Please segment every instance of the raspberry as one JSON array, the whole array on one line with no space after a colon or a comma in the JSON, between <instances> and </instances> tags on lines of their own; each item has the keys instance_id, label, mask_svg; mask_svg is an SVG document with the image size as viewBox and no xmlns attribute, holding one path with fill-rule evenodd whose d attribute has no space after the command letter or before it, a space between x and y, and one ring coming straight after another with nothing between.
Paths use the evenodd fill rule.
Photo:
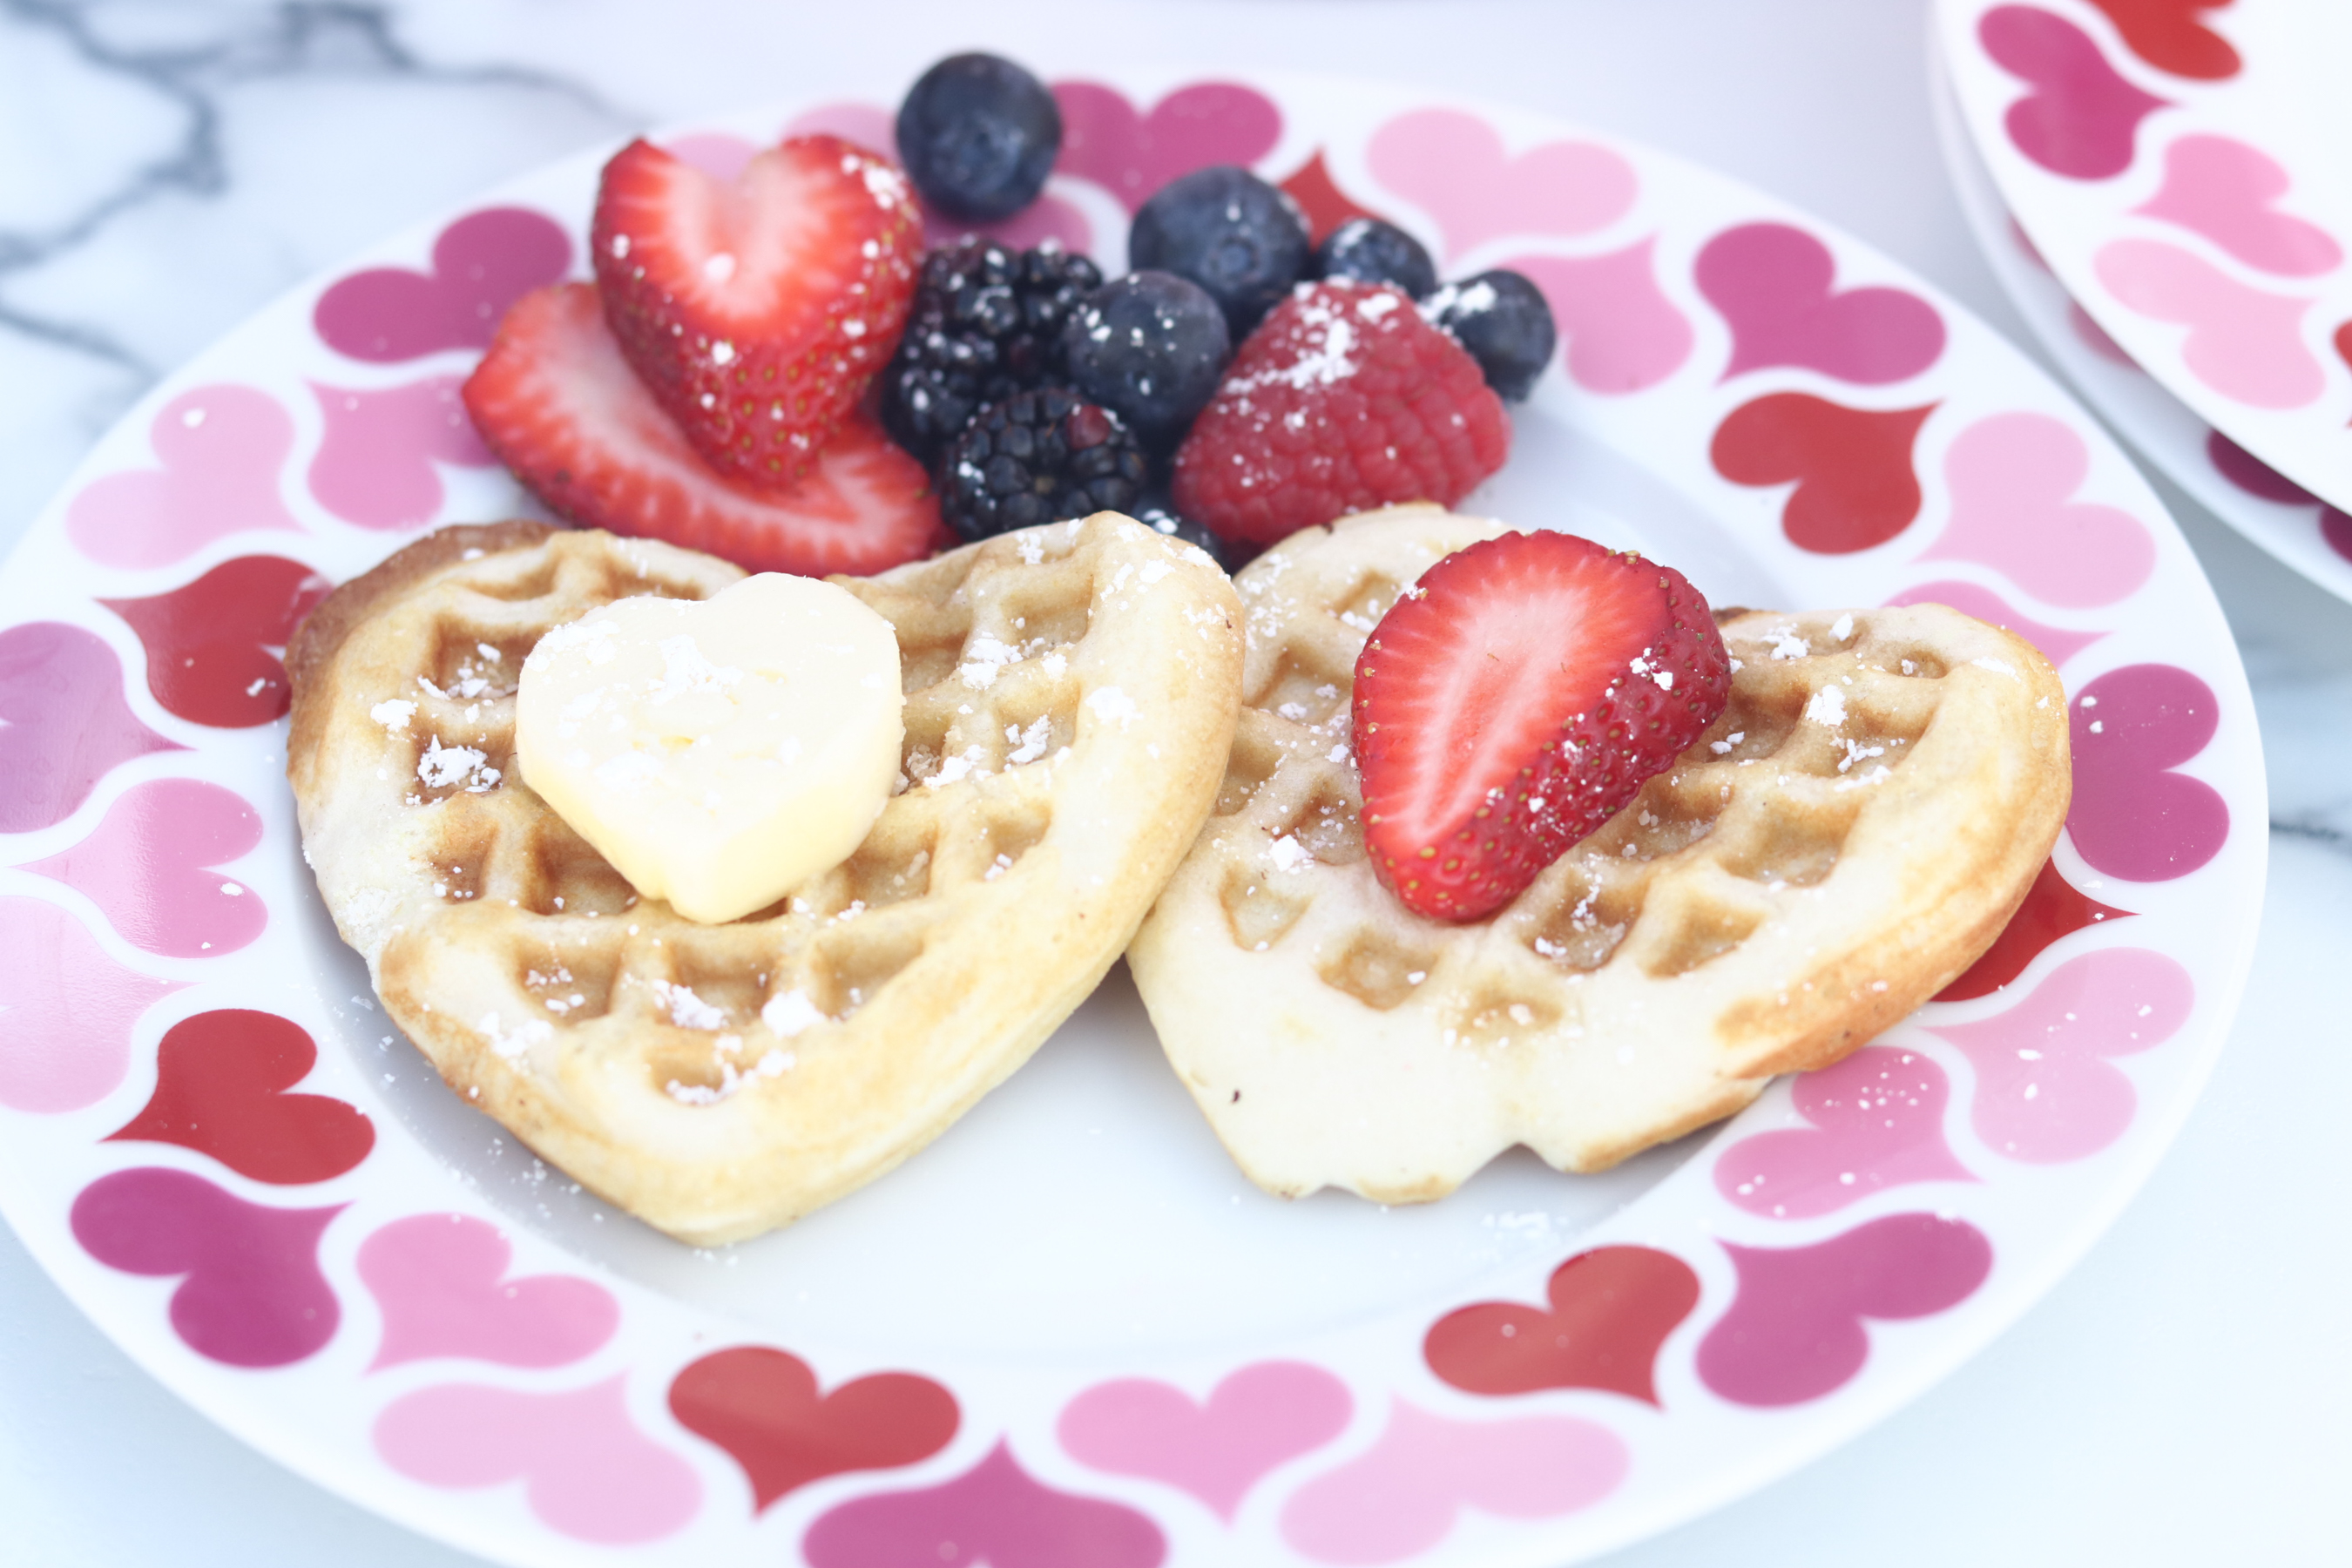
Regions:
<instances>
[{"instance_id":1,"label":"raspberry","mask_svg":"<svg viewBox=\"0 0 2352 1568\"><path fill-rule=\"evenodd\" d=\"M1426 500L1450 507L1503 464L1511 439L1508 419L1477 363L1453 338L1423 320L1405 293L1391 285L1329 279L1299 286L1241 346L1219 391L1197 419L1176 458L1171 493L1179 510L1226 538L1268 545L1297 531L1380 505Z\"/></svg>"}]
</instances>

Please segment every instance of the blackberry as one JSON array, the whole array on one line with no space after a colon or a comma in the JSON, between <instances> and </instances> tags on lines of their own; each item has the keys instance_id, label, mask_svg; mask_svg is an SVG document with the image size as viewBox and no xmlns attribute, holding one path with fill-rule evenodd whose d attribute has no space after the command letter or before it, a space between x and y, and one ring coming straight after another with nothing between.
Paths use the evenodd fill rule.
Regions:
<instances>
[{"instance_id":1,"label":"blackberry","mask_svg":"<svg viewBox=\"0 0 2352 1568\"><path fill-rule=\"evenodd\" d=\"M1064 322L1062 343L1070 384L1080 395L1115 412L1149 444L1172 447L1216 390L1232 347L1225 319L1218 304L1197 284L1171 273L1141 269L1103 286L1085 297Z\"/></svg>"},{"instance_id":2,"label":"blackberry","mask_svg":"<svg viewBox=\"0 0 2352 1568\"><path fill-rule=\"evenodd\" d=\"M1506 400L1523 401L1549 363L1557 345L1556 326L1548 300L1535 283L1516 270L1494 269L1463 282L1445 285L1421 305L1423 317L1455 338L1478 363L1490 387Z\"/></svg>"},{"instance_id":3,"label":"blackberry","mask_svg":"<svg viewBox=\"0 0 2352 1568\"><path fill-rule=\"evenodd\" d=\"M1391 282L1419 301L1438 288L1434 265L1425 247L1409 233L1383 220L1360 216L1339 225L1316 247L1308 273L1316 279L1349 278L1361 282Z\"/></svg>"},{"instance_id":4,"label":"blackberry","mask_svg":"<svg viewBox=\"0 0 2352 1568\"><path fill-rule=\"evenodd\" d=\"M941 460L941 515L961 538L972 542L1030 525L1087 516L1102 510L1128 511L1137 503L1149 472L1141 447L1116 416L1059 386L1048 386L1021 393L982 409Z\"/></svg>"},{"instance_id":5,"label":"blackberry","mask_svg":"<svg viewBox=\"0 0 2352 1568\"><path fill-rule=\"evenodd\" d=\"M1064 380L1061 332L1080 300L1102 284L1101 274L1090 259L1048 244L1017 254L992 241L975 239L934 250L925 258L904 336L883 375L880 414L886 429L903 447L929 466L982 407L1037 385Z\"/></svg>"},{"instance_id":6,"label":"blackberry","mask_svg":"<svg viewBox=\"0 0 2352 1568\"><path fill-rule=\"evenodd\" d=\"M1212 165L1174 179L1146 201L1131 223L1129 245L1129 267L1170 271L1201 285L1225 312L1232 339L1238 342L1302 275L1309 255L1309 229L1297 205L1286 194L1236 165Z\"/></svg>"},{"instance_id":7,"label":"blackberry","mask_svg":"<svg viewBox=\"0 0 2352 1568\"><path fill-rule=\"evenodd\" d=\"M1031 73L1009 60L979 52L943 58L924 73L909 90L896 117L896 139L906 170L926 204L947 217L978 224L1005 218L1031 205L1043 188L1062 143L1063 127L1057 104L1048 89Z\"/></svg>"}]
</instances>

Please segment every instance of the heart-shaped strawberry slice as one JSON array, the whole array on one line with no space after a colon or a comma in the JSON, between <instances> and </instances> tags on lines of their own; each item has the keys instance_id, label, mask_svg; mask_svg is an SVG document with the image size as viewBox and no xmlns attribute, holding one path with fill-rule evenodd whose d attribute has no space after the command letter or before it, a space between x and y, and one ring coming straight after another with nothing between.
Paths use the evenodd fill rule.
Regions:
<instances>
[{"instance_id":1,"label":"heart-shaped strawberry slice","mask_svg":"<svg viewBox=\"0 0 2352 1568\"><path fill-rule=\"evenodd\" d=\"M921 243L921 215L911 187L897 167L836 136L797 136L752 157L730 182L639 139L605 165L593 226L593 258L607 318L628 362L709 464L751 485L787 486L801 478L895 348L911 302Z\"/></svg>"}]
</instances>

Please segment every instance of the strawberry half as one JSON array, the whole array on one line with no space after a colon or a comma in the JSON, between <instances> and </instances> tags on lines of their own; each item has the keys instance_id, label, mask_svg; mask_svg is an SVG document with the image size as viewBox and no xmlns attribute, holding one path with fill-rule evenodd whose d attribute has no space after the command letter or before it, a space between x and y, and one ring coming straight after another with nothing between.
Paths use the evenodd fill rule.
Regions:
<instances>
[{"instance_id":1,"label":"strawberry half","mask_svg":"<svg viewBox=\"0 0 2352 1568\"><path fill-rule=\"evenodd\" d=\"M605 165L592 227L592 256L608 321L629 363L710 466L747 483L774 486L795 482L894 352L910 305L921 248L921 212L909 183L896 166L835 136L796 136L751 158L733 182L723 181L639 139Z\"/></svg>"},{"instance_id":2,"label":"strawberry half","mask_svg":"<svg viewBox=\"0 0 2352 1568\"><path fill-rule=\"evenodd\" d=\"M1362 780L1365 837L1376 874L1415 913L1453 921L1478 919L1511 901L1554 859L1629 803L1647 779L1667 769L1724 709L1729 690L1728 657L1704 598L1676 572L1562 532L1511 533L1460 550L1432 566L1375 627L1354 668L1353 739Z\"/></svg>"},{"instance_id":3,"label":"strawberry half","mask_svg":"<svg viewBox=\"0 0 2352 1568\"><path fill-rule=\"evenodd\" d=\"M594 286L575 283L539 289L513 305L462 394L478 432L523 484L558 514L578 523L704 550L756 571L868 574L927 555L948 542L928 477L920 465L888 440L869 415L856 413L790 489L753 489L711 472L633 373L609 332Z\"/></svg>"}]
</instances>

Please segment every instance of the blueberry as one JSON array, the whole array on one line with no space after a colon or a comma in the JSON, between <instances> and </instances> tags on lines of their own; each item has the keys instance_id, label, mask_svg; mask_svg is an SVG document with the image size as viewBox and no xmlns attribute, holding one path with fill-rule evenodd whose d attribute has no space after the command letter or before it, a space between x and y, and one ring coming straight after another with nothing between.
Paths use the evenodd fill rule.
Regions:
<instances>
[{"instance_id":1,"label":"blueberry","mask_svg":"<svg viewBox=\"0 0 2352 1568\"><path fill-rule=\"evenodd\" d=\"M1523 401L1549 365L1557 345L1556 329L1549 304L1539 289L1521 273L1497 268L1439 289L1421 307L1425 317L1455 338L1479 364L1490 387L1506 400Z\"/></svg>"},{"instance_id":2,"label":"blueberry","mask_svg":"<svg viewBox=\"0 0 2352 1568\"><path fill-rule=\"evenodd\" d=\"M1315 249L1309 275L1318 279L1349 278L1361 281L1392 283L1418 301L1437 289L1436 270L1428 251L1412 236L1393 225L1376 218L1360 217L1346 221L1333 229Z\"/></svg>"},{"instance_id":3,"label":"blueberry","mask_svg":"<svg viewBox=\"0 0 2352 1568\"><path fill-rule=\"evenodd\" d=\"M1217 302L1196 283L1165 271L1141 269L1087 293L1065 322L1060 342L1071 383L1081 395L1118 414L1148 444L1173 443L1216 390L1232 346L1225 318Z\"/></svg>"},{"instance_id":4,"label":"blueberry","mask_svg":"<svg viewBox=\"0 0 2352 1568\"><path fill-rule=\"evenodd\" d=\"M1200 285L1223 310L1233 340L1238 342L1301 276L1309 254L1308 228L1297 205L1285 194L1237 165L1213 165L1181 176L1157 191L1135 216L1129 238L1129 266L1173 272Z\"/></svg>"},{"instance_id":5,"label":"blueberry","mask_svg":"<svg viewBox=\"0 0 2352 1568\"><path fill-rule=\"evenodd\" d=\"M1236 547L1208 530L1205 526L1177 512L1164 489L1147 492L1135 505L1131 516L1160 533L1202 549L1228 572L1235 569L1236 562L1231 557Z\"/></svg>"},{"instance_id":6,"label":"blueberry","mask_svg":"<svg viewBox=\"0 0 2352 1568\"><path fill-rule=\"evenodd\" d=\"M895 133L905 169L925 201L945 216L967 222L988 222L1010 216L1033 202L1041 192L1062 143L1063 127L1058 107L1048 89L1026 69L996 56L970 52L950 57L934 65L917 80L898 110Z\"/></svg>"}]
</instances>

